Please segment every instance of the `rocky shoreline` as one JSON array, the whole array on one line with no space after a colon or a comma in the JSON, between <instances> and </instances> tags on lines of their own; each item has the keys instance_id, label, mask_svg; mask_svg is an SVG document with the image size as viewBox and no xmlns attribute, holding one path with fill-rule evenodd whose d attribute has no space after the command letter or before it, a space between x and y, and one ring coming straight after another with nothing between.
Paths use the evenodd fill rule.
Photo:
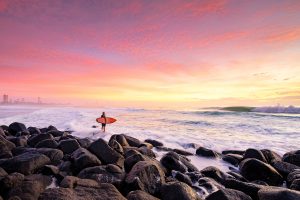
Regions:
<instances>
[{"instance_id":1,"label":"rocky shoreline","mask_svg":"<svg viewBox=\"0 0 300 200\"><path fill-rule=\"evenodd\" d=\"M14 122L8 126L4 125L0 126L0 199L19 200L17 199L40 200L94 199L105 200L113 199L118 200L223 200L300 200L300 150L289 152L281 156L271 150L263 149L230 150L219 152L192 144L196 151L196 155L213 159L220 158L233 165L228 172L224 172L213 166L199 169L191 163L189 157L193 154L182 149L172 149L164 146L161 142L149 139L144 141L122 134L113 135L108 142L102 139L92 140L88 138L80 138L73 136L68 132L57 130L53 125L46 128L27 127L23 123ZM154 150L165 152L163 157L157 161Z\"/></svg>"}]
</instances>

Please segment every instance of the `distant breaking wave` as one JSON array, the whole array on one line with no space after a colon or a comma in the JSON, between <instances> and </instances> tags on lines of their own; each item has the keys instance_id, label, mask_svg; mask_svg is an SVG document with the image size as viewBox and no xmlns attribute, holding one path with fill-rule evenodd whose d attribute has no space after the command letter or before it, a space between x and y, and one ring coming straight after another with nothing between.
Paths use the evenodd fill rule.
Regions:
<instances>
[{"instance_id":1,"label":"distant breaking wave","mask_svg":"<svg viewBox=\"0 0 300 200\"><path fill-rule=\"evenodd\" d=\"M300 114L300 108L298 107L290 106L286 107L282 106L275 106L271 107L257 107L251 110L252 112L256 112L273 113L283 113L296 114Z\"/></svg>"}]
</instances>

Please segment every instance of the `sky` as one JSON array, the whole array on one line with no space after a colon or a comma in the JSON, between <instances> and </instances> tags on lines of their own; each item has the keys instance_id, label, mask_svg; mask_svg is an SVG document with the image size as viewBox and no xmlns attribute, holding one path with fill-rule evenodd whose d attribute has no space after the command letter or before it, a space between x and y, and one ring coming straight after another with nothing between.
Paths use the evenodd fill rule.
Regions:
<instances>
[{"instance_id":1,"label":"sky","mask_svg":"<svg viewBox=\"0 0 300 200\"><path fill-rule=\"evenodd\" d=\"M300 0L294 0L199 0L195 1L183 0L150 1L146 0L109 0L105 1L91 0L0 0L0 94L7 94L13 98L35 99L40 96L44 102L67 102L80 105L132 106L141 107L153 106L196 107L241 105L258 106L279 104L300 106Z\"/></svg>"}]
</instances>

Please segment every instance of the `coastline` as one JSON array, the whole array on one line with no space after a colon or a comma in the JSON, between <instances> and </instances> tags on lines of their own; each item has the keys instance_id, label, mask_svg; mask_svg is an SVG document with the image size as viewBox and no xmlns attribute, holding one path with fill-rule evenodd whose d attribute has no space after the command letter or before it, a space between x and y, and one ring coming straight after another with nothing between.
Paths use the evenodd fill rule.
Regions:
<instances>
[{"instance_id":1,"label":"coastline","mask_svg":"<svg viewBox=\"0 0 300 200\"><path fill-rule=\"evenodd\" d=\"M0 192L1 196L5 199L28 196L32 199L78 199L82 198L101 199L190 199L208 200L229 199L252 200L250 199L267 200L269 196L279 199L284 195L284 199L300 199L300 185L298 177L300 177L300 150L287 152L282 156L271 150L265 149L228 149L228 151L219 152L194 144L190 144L197 154L194 154L184 149L178 149L170 148L157 140L150 139L142 141L129 135L115 134L106 140L74 137L71 133L57 130L53 125L45 128L27 127L21 123L13 123L8 126L2 125L0 131L1 144L0 167L0 183L3 188ZM203 168L199 168L191 163L191 156L197 156L212 160L221 159L229 165L228 171L220 170L216 165Z\"/></svg>"}]
</instances>

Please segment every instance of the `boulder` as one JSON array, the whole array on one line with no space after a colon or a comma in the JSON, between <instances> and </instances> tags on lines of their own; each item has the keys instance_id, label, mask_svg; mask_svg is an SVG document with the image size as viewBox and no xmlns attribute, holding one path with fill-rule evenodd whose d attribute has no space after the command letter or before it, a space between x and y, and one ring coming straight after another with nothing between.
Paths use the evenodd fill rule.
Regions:
<instances>
[{"instance_id":1,"label":"boulder","mask_svg":"<svg viewBox=\"0 0 300 200\"><path fill-rule=\"evenodd\" d=\"M147 139L144 141L153 145L153 147L163 146L163 143L156 140L148 139Z\"/></svg>"},{"instance_id":2,"label":"boulder","mask_svg":"<svg viewBox=\"0 0 300 200\"><path fill-rule=\"evenodd\" d=\"M15 187L11 190L9 192L8 196L12 198L18 197L18 198L26 200L31 200L38 199L39 195L45 190L47 186L51 184L52 180L51 177L35 174L34 175L26 176L23 182L17 187Z\"/></svg>"},{"instance_id":3,"label":"boulder","mask_svg":"<svg viewBox=\"0 0 300 200\"><path fill-rule=\"evenodd\" d=\"M129 200L159 200L159 199L149 194L148 193L141 190L134 190L136 191L131 191L127 196L126 198Z\"/></svg>"},{"instance_id":4,"label":"boulder","mask_svg":"<svg viewBox=\"0 0 300 200\"><path fill-rule=\"evenodd\" d=\"M130 146L127 141L125 137L123 136L125 135L112 135L109 141L110 144L112 141L117 141L122 147L129 146Z\"/></svg>"},{"instance_id":5,"label":"boulder","mask_svg":"<svg viewBox=\"0 0 300 200\"><path fill-rule=\"evenodd\" d=\"M144 146L141 147L140 146L137 150L144 155L150 157L151 158L155 158L156 156L154 152L150 149Z\"/></svg>"},{"instance_id":6,"label":"boulder","mask_svg":"<svg viewBox=\"0 0 300 200\"><path fill-rule=\"evenodd\" d=\"M187 175L180 172L176 171L173 170L172 172L172 176L179 181L187 184L190 186L194 185L193 184L190 177Z\"/></svg>"},{"instance_id":7,"label":"boulder","mask_svg":"<svg viewBox=\"0 0 300 200\"><path fill-rule=\"evenodd\" d=\"M213 179L219 183L223 184L227 178L231 177L230 175L225 173L217 168L212 166L210 166L205 168L200 171L205 177L209 177Z\"/></svg>"},{"instance_id":8,"label":"boulder","mask_svg":"<svg viewBox=\"0 0 300 200\"><path fill-rule=\"evenodd\" d=\"M0 166L0 179L5 176L8 175L6 171L2 168Z\"/></svg>"},{"instance_id":9,"label":"boulder","mask_svg":"<svg viewBox=\"0 0 300 200\"><path fill-rule=\"evenodd\" d=\"M117 141L113 140L109 143L109 146L114 150L122 155L124 154L124 152L123 148Z\"/></svg>"},{"instance_id":10,"label":"boulder","mask_svg":"<svg viewBox=\"0 0 300 200\"><path fill-rule=\"evenodd\" d=\"M247 180L251 181L260 180L265 182L269 184L270 185L274 185L274 186L282 184L283 180L283 178L272 166L261 161L257 159L251 158L249 158L242 161L239 166L240 168L241 173Z\"/></svg>"},{"instance_id":11,"label":"boulder","mask_svg":"<svg viewBox=\"0 0 300 200\"><path fill-rule=\"evenodd\" d=\"M83 179L73 176L66 176L60 183L60 187L69 188L74 188L78 186L88 187L92 187L95 188L99 187L99 183L94 180L88 179Z\"/></svg>"},{"instance_id":12,"label":"boulder","mask_svg":"<svg viewBox=\"0 0 300 200\"><path fill-rule=\"evenodd\" d=\"M160 190L161 198L163 200L202 200L198 195L191 187L184 183L180 182L170 182L162 185Z\"/></svg>"},{"instance_id":13,"label":"boulder","mask_svg":"<svg viewBox=\"0 0 300 200\"><path fill-rule=\"evenodd\" d=\"M159 191L160 186L164 183L165 183L165 173L157 163L152 161L141 161L137 163L136 163L131 170L127 175L125 181L127 189L127 191L138 190L142 190L151 194L157 194Z\"/></svg>"},{"instance_id":14,"label":"boulder","mask_svg":"<svg viewBox=\"0 0 300 200\"><path fill-rule=\"evenodd\" d=\"M41 133L40 129L39 129L35 127L28 127L27 130L29 131L30 135L34 135L41 134Z\"/></svg>"},{"instance_id":15,"label":"boulder","mask_svg":"<svg viewBox=\"0 0 300 200\"><path fill-rule=\"evenodd\" d=\"M130 156L125 159L124 163L124 167L126 172L129 172L136 163L140 161L146 161L151 159L149 158L148 157L141 154L142 153L137 152L137 153Z\"/></svg>"},{"instance_id":16,"label":"boulder","mask_svg":"<svg viewBox=\"0 0 300 200\"><path fill-rule=\"evenodd\" d=\"M208 177L203 177L198 180L198 186L202 188L202 190L200 190L200 192L205 194L206 193L211 193L224 188L224 186L217 182L213 179ZM196 189L199 190L199 188Z\"/></svg>"},{"instance_id":17,"label":"boulder","mask_svg":"<svg viewBox=\"0 0 300 200\"><path fill-rule=\"evenodd\" d=\"M123 181L125 177L125 174L118 166L110 164L108 165L104 165L86 168L81 171L78 175L79 178L86 179L92 179L98 182L99 183L109 183L113 184L118 187L120 186Z\"/></svg>"},{"instance_id":18,"label":"boulder","mask_svg":"<svg viewBox=\"0 0 300 200\"><path fill-rule=\"evenodd\" d=\"M290 163L295 165L300 166L300 150L296 150L298 151L292 151L287 153L283 155L282 161Z\"/></svg>"},{"instance_id":19,"label":"boulder","mask_svg":"<svg viewBox=\"0 0 300 200\"><path fill-rule=\"evenodd\" d=\"M51 139L53 139L53 136L50 134L44 133L46 134L43 134L33 135L28 138L27 142L29 146L33 147L40 142L44 140Z\"/></svg>"},{"instance_id":20,"label":"boulder","mask_svg":"<svg viewBox=\"0 0 300 200\"><path fill-rule=\"evenodd\" d=\"M224 184L224 186L227 188L238 190L243 192L248 195L254 200L259 200L258 195L258 191L263 188L264 188L264 186L252 183L244 182L231 178L227 178Z\"/></svg>"},{"instance_id":21,"label":"boulder","mask_svg":"<svg viewBox=\"0 0 300 200\"><path fill-rule=\"evenodd\" d=\"M289 188L293 190L295 190L300 191L300 178L298 179L294 179L291 184Z\"/></svg>"},{"instance_id":22,"label":"boulder","mask_svg":"<svg viewBox=\"0 0 300 200\"><path fill-rule=\"evenodd\" d=\"M26 137L22 136L24 137L7 137L7 139L11 142L15 144L15 146L20 146L22 147L27 146L27 141Z\"/></svg>"},{"instance_id":23,"label":"boulder","mask_svg":"<svg viewBox=\"0 0 300 200\"><path fill-rule=\"evenodd\" d=\"M9 133L12 135L16 135L18 133L22 132L30 134L29 133L29 131L27 130L25 125L21 123L17 122L13 122L13 123L9 125Z\"/></svg>"},{"instance_id":24,"label":"boulder","mask_svg":"<svg viewBox=\"0 0 300 200\"><path fill-rule=\"evenodd\" d=\"M1 179L0 180L0 193L2 194L6 193L11 189L15 187L18 187L22 183L24 179L24 175L16 172L15 172L6 176Z\"/></svg>"},{"instance_id":25,"label":"boulder","mask_svg":"<svg viewBox=\"0 0 300 200\"><path fill-rule=\"evenodd\" d=\"M259 190L258 194L259 198L259 200L300 200L300 192L292 190L286 189L287 188L271 187L264 187L263 189Z\"/></svg>"},{"instance_id":26,"label":"boulder","mask_svg":"<svg viewBox=\"0 0 300 200\"><path fill-rule=\"evenodd\" d=\"M279 161L273 161L272 165L279 173L285 177L290 173L296 169L299 169L300 171L300 166L295 165L287 162Z\"/></svg>"},{"instance_id":27,"label":"boulder","mask_svg":"<svg viewBox=\"0 0 300 200\"><path fill-rule=\"evenodd\" d=\"M295 170L290 173L288 175L286 179L286 183L289 188L291 184L294 180L299 179L300 179L300 170Z\"/></svg>"},{"instance_id":28,"label":"boulder","mask_svg":"<svg viewBox=\"0 0 300 200\"><path fill-rule=\"evenodd\" d=\"M178 149L174 149L172 150L178 154L186 156L191 156L195 154L192 153L184 150Z\"/></svg>"},{"instance_id":29,"label":"boulder","mask_svg":"<svg viewBox=\"0 0 300 200\"><path fill-rule=\"evenodd\" d=\"M54 137L60 137L65 135L65 132L56 130L49 130L47 133L52 135Z\"/></svg>"},{"instance_id":30,"label":"boulder","mask_svg":"<svg viewBox=\"0 0 300 200\"><path fill-rule=\"evenodd\" d=\"M133 147L139 147L140 146L142 142L139 140L130 136L124 135L123 135L125 138L128 144Z\"/></svg>"},{"instance_id":31,"label":"boulder","mask_svg":"<svg viewBox=\"0 0 300 200\"><path fill-rule=\"evenodd\" d=\"M206 197L206 200L252 200L251 197L240 191L231 189L221 189L213 193Z\"/></svg>"},{"instance_id":32,"label":"boulder","mask_svg":"<svg viewBox=\"0 0 300 200\"><path fill-rule=\"evenodd\" d=\"M77 140L82 148L86 148L87 149L93 141L89 138L78 138Z\"/></svg>"},{"instance_id":33,"label":"boulder","mask_svg":"<svg viewBox=\"0 0 300 200\"><path fill-rule=\"evenodd\" d=\"M226 173L230 175L233 177L237 180L244 182L248 182L248 180L243 177L240 173L232 171L230 171Z\"/></svg>"},{"instance_id":34,"label":"boulder","mask_svg":"<svg viewBox=\"0 0 300 200\"><path fill-rule=\"evenodd\" d=\"M235 166L239 166L238 165L242 160L243 158L244 157L238 154L227 154L223 156L222 159L223 160L226 162L227 162Z\"/></svg>"},{"instance_id":35,"label":"boulder","mask_svg":"<svg viewBox=\"0 0 300 200\"><path fill-rule=\"evenodd\" d=\"M66 188L51 188L46 190L40 195L39 200L47 200L51 199L64 200L68 200L72 199L81 200L87 199L92 200L122 200L126 200L126 199L113 185L102 183L104 184L100 184L98 188L94 188L88 187L78 186L74 189Z\"/></svg>"},{"instance_id":36,"label":"boulder","mask_svg":"<svg viewBox=\"0 0 300 200\"><path fill-rule=\"evenodd\" d=\"M2 127L0 125L0 134L1 136L5 136L6 135Z\"/></svg>"},{"instance_id":37,"label":"boulder","mask_svg":"<svg viewBox=\"0 0 300 200\"><path fill-rule=\"evenodd\" d=\"M167 169L169 173L173 170L175 170L184 173L188 171L188 168L180 161L184 160L176 153L174 152L170 152L166 154L161 158L160 163Z\"/></svg>"},{"instance_id":38,"label":"boulder","mask_svg":"<svg viewBox=\"0 0 300 200\"><path fill-rule=\"evenodd\" d=\"M52 164L56 164L60 163L64 155L62 151L58 149L44 148L40 148L36 150L38 152L45 155L49 158L50 158Z\"/></svg>"},{"instance_id":39,"label":"boulder","mask_svg":"<svg viewBox=\"0 0 300 200\"><path fill-rule=\"evenodd\" d=\"M2 163L0 165L5 170L10 173L14 172L18 172L23 174L26 175L30 174L36 171L46 165L50 163L50 159L46 156L42 154L35 152L28 152L23 154L22 154L6 160Z\"/></svg>"},{"instance_id":40,"label":"boulder","mask_svg":"<svg viewBox=\"0 0 300 200\"><path fill-rule=\"evenodd\" d=\"M261 151L269 164L271 164L275 161L281 161L282 159L282 157L280 155L273 151L268 149L262 149Z\"/></svg>"},{"instance_id":41,"label":"boulder","mask_svg":"<svg viewBox=\"0 0 300 200\"><path fill-rule=\"evenodd\" d=\"M75 139L65 139L67 140L62 140L60 141L58 146L60 150L61 149L64 153L65 154L71 154L76 150L79 148L80 148L80 146L77 140Z\"/></svg>"},{"instance_id":42,"label":"boulder","mask_svg":"<svg viewBox=\"0 0 300 200\"><path fill-rule=\"evenodd\" d=\"M36 144L35 147L36 148L52 148L56 149L58 147L58 143L53 139L48 139L41 141Z\"/></svg>"},{"instance_id":43,"label":"boulder","mask_svg":"<svg viewBox=\"0 0 300 200\"><path fill-rule=\"evenodd\" d=\"M226 150L222 151L223 156L224 155L231 154L235 154L242 155L243 156L245 152L246 151L240 150Z\"/></svg>"},{"instance_id":44,"label":"boulder","mask_svg":"<svg viewBox=\"0 0 300 200\"><path fill-rule=\"evenodd\" d=\"M114 164L119 166L123 168L124 164L124 157L120 154L114 150L102 139L99 139L95 141L89 146L88 150L97 156L103 163L108 164Z\"/></svg>"},{"instance_id":45,"label":"boulder","mask_svg":"<svg viewBox=\"0 0 300 200\"><path fill-rule=\"evenodd\" d=\"M264 155L260 150L254 149L253 149L250 148L246 150L244 155L243 158L244 159L250 158L254 158L261 161L265 163L268 163Z\"/></svg>"},{"instance_id":46,"label":"boulder","mask_svg":"<svg viewBox=\"0 0 300 200\"><path fill-rule=\"evenodd\" d=\"M76 172L80 172L83 169L89 167L98 166L96 165L101 165L101 161L93 154L88 151L89 150L82 148L80 148L78 149L72 153L71 158L73 162L75 169L74 171Z\"/></svg>"},{"instance_id":47,"label":"boulder","mask_svg":"<svg viewBox=\"0 0 300 200\"><path fill-rule=\"evenodd\" d=\"M188 172L184 174L188 175L193 183L198 182L199 179L203 177L204 177L204 175L198 171L194 171L196 172Z\"/></svg>"},{"instance_id":48,"label":"boulder","mask_svg":"<svg viewBox=\"0 0 300 200\"><path fill-rule=\"evenodd\" d=\"M54 176L58 174L59 174L59 168L57 166L51 165L46 165L41 169L41 173L44 175Z\"/></svg>"},{"instance_id":49,"label":"boulder","mask_svg":"<svg viewBox=\"0 0 300 200\"><path fill-rule=\"evenodd\" d=\"M196 154L199 156L211 158L216 158L218 157L218 153L210 149L208 149L204 147L200 147L196 150Z\"/></svg>"},{"instance_id":50,"label":"boulder","mask_svg":"<svg viewBox=\"0 0 300 200\"><path fill-rule=\"evenodd\" d=\"M0 159L3 158L11 158L12 156L11 149L12 151L15 147L15 144L9 141L1 135L0 136Z\"/></svg>"}]
</instances>

